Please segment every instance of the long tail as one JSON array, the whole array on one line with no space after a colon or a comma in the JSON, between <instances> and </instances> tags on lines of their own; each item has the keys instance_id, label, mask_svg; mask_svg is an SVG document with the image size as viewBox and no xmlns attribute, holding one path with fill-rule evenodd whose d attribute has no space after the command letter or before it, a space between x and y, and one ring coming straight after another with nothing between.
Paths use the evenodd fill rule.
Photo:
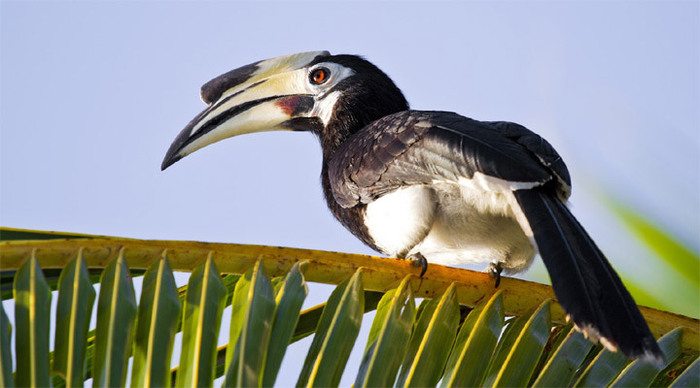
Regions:
<instances>
[{"instance_id":1,"label":"long tail","mask_svg":"<svg viewBox=\"0 0 700 388\"><path fill-rule=\"evenodd\" d=\"M634 358L641 357L661 362L663 355L633 299L603 254L562 201L541 189L514 191L515 197L529 223L540 254L549 273L554 291L561 305L578 328L593 339L599 338L606 347L612 350L620 349L624 354Z\"/></svg>"}]
</instances>

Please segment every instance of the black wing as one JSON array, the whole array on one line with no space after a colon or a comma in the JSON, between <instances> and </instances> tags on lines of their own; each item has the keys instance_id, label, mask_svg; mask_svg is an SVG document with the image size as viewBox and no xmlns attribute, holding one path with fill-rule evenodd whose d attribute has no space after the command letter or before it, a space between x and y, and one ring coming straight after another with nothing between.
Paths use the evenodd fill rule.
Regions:
<instances>
[{"instance_id":1,"label":"black wing","mask_svg":"<svg viewBox=\"0 0 700 388\"><path fill-rule=\"evenodd\" d=\"M448 112L416 111L404 111L384 117L370 124L355 135L340 148L329 164L329 176L336 201L345 208L369 202L383 194L403 186L413 184L427 184L437 181L455 181L472 178L476 172L511 183L513 188L532 187L557 179L559 190L564 197L568 196L570 184L568 171L561 158L549 143L524 127L513 123L501 122L481 122Z\"/></svg>"}]
</instances>

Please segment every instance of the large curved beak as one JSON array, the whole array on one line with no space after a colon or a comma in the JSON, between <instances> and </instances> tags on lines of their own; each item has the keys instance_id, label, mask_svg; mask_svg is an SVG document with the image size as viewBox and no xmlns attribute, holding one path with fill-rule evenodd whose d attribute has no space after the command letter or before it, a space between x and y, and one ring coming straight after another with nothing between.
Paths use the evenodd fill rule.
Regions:
<instances>
[{"instance_id":1,"label":"large curved beak","mask_svg":"<svg viewBox=\"0 0 700 388\"><path fill-rule=\"evenodd\" d=\"M325 51L316 51L297 54L260 61L231 71L211 80L202 87L201 93L202 99L210 105L192 120L179 134L168 149L161 166L162 171L189 154L208 145L227 138L248 133L278 130L297 130L303 123L298 119L308 117L314 106L314 97L307 85L306 67L318 57L330 55Z\"/></svg>"}]
</instances>

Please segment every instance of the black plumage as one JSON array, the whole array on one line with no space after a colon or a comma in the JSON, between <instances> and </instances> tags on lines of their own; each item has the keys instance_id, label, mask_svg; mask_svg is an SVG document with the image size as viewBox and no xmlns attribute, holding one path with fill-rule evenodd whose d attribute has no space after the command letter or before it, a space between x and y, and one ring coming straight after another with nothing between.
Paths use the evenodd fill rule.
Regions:
<instances>
[{"instance_id":1,"label":"black plumage","mask_svg":"<svg viewBox=\"0 0 700 388\"><path fill-rule=\"evenodd\" d=\"M461 177L472 178L475 172L509 181L541 185L557 176L565 177L560 184L562 192L568 192L570 184L566 167L562 161L551 168L538 160L562 160L545 140L521 126L518 137L506 137L512 132L505 130L517 125L510 123L492 123L476 121L451 112L403 111L382 118L368 125L347 140L329 161L329 176L335 199L341 206L347 207L370 202L383 194L408 185L430 184L437 179L456 181ZM523 144L516 141L530 138L540 139Z\"/></svg>"},{"instance_id":2,"label":"black plumage","mask_svg":"<svg viewBox=\"0 0 700 388\"><path fill-rule=\"evenodd\" d=\"M631 296L601 251L566 206L544 188L536 189L515 191L515 195L533 230L540 254L549 273L555 293L560 303L577 327L593 329L589 334L610 342L628 355L660 358L661 352Z\"/></svg>"}]
</instances>

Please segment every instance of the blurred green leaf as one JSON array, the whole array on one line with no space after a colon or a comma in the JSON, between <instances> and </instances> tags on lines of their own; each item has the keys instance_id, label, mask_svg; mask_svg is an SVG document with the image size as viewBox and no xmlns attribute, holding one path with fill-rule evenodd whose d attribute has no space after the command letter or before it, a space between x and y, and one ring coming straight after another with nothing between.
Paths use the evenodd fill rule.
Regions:
<instances>
[{"instance_id":1,"label":"blurred green leaf","mask_svg":"<svg viewBox=\"0 0 700 388\"><path fill-rule=\"evenodd\" d=\"M445 387L460 386L478 386L483 379L504 325L504 312L501 293L499 290L490 298L482 302L471 311L462 325L446 367L441 386Z\"/></svg>"},{"instance_id":2,"label":"blurred green leaf","mask_svg":"<svg viewBox=\"0 0 700 388\"><path fill-rule=\"evenodd\" d=\"M132 386L140 386L145 387L170 385L170 364L173 346L173 341L180 314L180 303L174 278L167 259L163 258L154 263L145 274L142 294L140 299L135 337L134 355L131 382Z\"/></svg>"},{"instance_id":3,"label":"blurred green leaf","mask_svg":"<svg viewBox=\"0 0 700 388\"><path fill-rule=\"evenodd\" d=\"M671 235L623 204L613 200L607 202L632 233L671 268L672 268L682 277L689 281L696 291L700 288L700 254L691 250Z\"/></svg>"},{"instance_id":4,"label":"blurred green leaf","mask_svg":"<svg viewBox=\"0 0 700 388\"><path fill-rule=\"evenodd\" d=\"M641 284L633 280L626 276L622 275L622 279L625 286L628 290L634 297L634 299L637 304L656 308L664 308L666 305L666 303L662 302L659 298L650 292L648 286Z\"/></svg>"},{"instance_id":5,"label":"blurred green leaf","mask_svg":"<svg viewBox=\"0 0 700 388\"><path fill-rule=\"evenodd\" d=\"M30 258L26 260L16 273L14 285L15 313L16 340L15 345L15 353L17 358L15 382L17 386L27 386L38 387L49 386L49 328L50 324L51 292L45 280L36 258L35 251L33 251Z\"/></svg>"},{"instance_id":6,"label":"blurred green leaf","mask_svg":"<svg viewBox=\"0 0 700 388\"><path fill-rule=\"evenodd\" d=\"M451 348L456 336L460 317L456 294L456 287L453 282L440 298L431 300L425 307L412 334L408 350L405 356L397 382L397 386L435 386L439 381L441 376Z\"/></svg>"},{"instance_id":7,"label":"blurred green leaf","mask_svg":"<svg viewBox=\"0 0 700 388\"><path fill-rule=\"evenodd\" d=\"M184 306L184 315L182 327L182 348L180 358L180 366L176 379L175 387L206 386L211 386L214 379L217 343L223 310L226 301L227 291L215 266L210 253L206 261L195 269L189 279Z\"/></svg>"},{"instance_id":8,"label":"blurred green leaf","mask_svg":"<svg viewBox=\"0 0 700 388\"><path fill-rule=\"evenodd\" d=\"M82 257L82 251L79 251L78 256L63 269L59 281L59 289L56 315L55 348L53 362L53 371L62 376L68 386L81 386L84 379L85 356L87 337L94 301L96 294L89 277L85 262Z\"/></svg>"},{"instance_id":9,"label":"blurred green leaf","mask_svg":"<svg viewBox=\"0 0 700 388\"><path fill-rule=\"evenodd\" d=\"M332 293L323 312L303 367L296 386L337 386L359 331L364 311L364 296L361 269L358 269L352 277L339 285Z\"/></svg>"}]
</instances>

